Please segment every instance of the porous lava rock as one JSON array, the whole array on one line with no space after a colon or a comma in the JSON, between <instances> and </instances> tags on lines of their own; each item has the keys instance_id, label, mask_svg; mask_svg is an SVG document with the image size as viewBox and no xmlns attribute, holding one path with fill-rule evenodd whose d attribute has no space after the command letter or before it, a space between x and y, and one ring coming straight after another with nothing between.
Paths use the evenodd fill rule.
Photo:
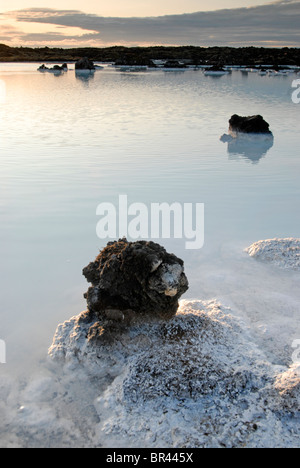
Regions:
<instances>
[{"instance_id":1,"label":"porous lava rock","mask_svg":"<svg viewBox=\"0 0 300 468\"><path fill-rule=\"evenodd\" d=\"M118 321L133 317L147 315L164 318L169 318L176 314L179 304L179 299L188 289L188 281L184 271L184 262L173 254L169 254L162 246L153 242L142 241L130 242L125 239L108 243L93 262L83 269L83 274L88 282L92 284L85 295L87 302L88 310L102 319L110 319Z\"/></svg>"},{"instance_id":2,"label":"porous lava rock","mask_svg":"<svg viewBox=\"0 0 300 468\"><path fill-rule=\"evenodd\" d=\"M256 115L245 117L240 116L236 114L231 116L229 123L229 130L234 132L249 133L262 133L271 134L271 131L269 129L269 124L265 121L261 115Z\"/></svg>"}]
</instances>

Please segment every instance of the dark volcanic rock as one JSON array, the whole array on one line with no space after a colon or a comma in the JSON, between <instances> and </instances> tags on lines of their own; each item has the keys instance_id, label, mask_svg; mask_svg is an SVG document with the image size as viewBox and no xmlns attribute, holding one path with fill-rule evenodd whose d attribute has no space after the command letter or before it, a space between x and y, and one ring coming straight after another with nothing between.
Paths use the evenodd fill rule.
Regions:
<instances>
[{"instance_id":1,"label":"dark volcanic rock","mask_svg":"<svg viewBox=\"0 0 300 468\"><path fill-rule=\"evenodd\" d=\"M269 129L269 124L265 121L261 115L250 116L246 117L242 117L235 114L230 118L229 123L229 130L234 132L251 133L264 133L271 134L271 131Z\"/></svg>"},{"instance_id":2,"label":"dark volcanic rock","mask_svg":"<svg viewBox=\"0 0 300 468\"><path fill-rule=\"evenodd\" d=\"M65 63L62 66L58 65L54 65L52 68L48 68L45 64L41 65L38 69L38 71L66 71L68 70L68 66L67 63Z\"/></svg>"},{"instance_id":3,"label":"dark volcanic rock","mask_svg":"<svg viewBox=\"0 0 300 468\"><path fill-rule=\"evenodd\" d=\"M185 64L178 62L180 61L174 60L169 60L164 64L164 68L187 68Z\"/></svg>"},{"instance_id":4,"label":"dark volcanic rock","mask_svg":"<svg viewBox=\"0 0 300 468\"><path fill-rule=\"evenodd\" d=\"M95 68L94 63L87 58L80 58L75 64L75 70L95 70Z\"/></svg>"},{"instance_id":5,"label":"dark volcanic rock","mask_svg":"<svg viewBox=\"0 0 300 468\"><path fill-rule=\"evenodd\" d=\"M63 71L66 69L62 66L56 65L54 65L52 69L52 70L59 71Z\"/></svg>"},{"instance_id":6,"label":"dark volcanic rock","mask_svg":"<svg viewBox=\"0 0 300 468\"><path fill-rule=\"evenodd\" d=\"M106 318L114 320L119 320L147 314L164 318L169 318L177 313L179 299L188 289L188 281L184 273L183 261L172 254L167 253L163 247L156 243L143 241L131 242L124 239L108 243L108 244L100 253L98 257L83 270L83 274L92 285L85 295L89 311L95 313L101 318Z\"/></svg>"}]
</instances>

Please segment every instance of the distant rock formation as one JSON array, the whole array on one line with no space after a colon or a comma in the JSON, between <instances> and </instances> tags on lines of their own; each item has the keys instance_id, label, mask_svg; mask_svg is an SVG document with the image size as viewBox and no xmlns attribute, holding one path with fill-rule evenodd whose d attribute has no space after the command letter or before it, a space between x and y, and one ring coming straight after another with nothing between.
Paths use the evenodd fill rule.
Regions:
<instances>
[{"instance_id":1,"label":"distant rock formation","mask_svg":"<svg viewBox=\"0 0 300 468\"><path fill-rule=\"evenodd\" d=\"M68 71L68 67L67 63L65 63L60 66L61 65L55 65L51 68L47 67L45 64L41 65L38 69L38 71L52 71L57 72Z\"/></svg>"},{"instance_id":2,"label":"distant rock formation","mask_svg":"<svg viewBox=\"0 0 300 468\"><path fill-rule=\"evenodd\" d=\"M256 115L252 116L244 117L234 114L229 121L229 130L234 132L251 133L264 133L271 134L271 131L269 129L269 124L265 121L261 115Z\"/></svg>"},{"instance_id":3,"label":"distant rock formation","mask_svg":"<svg viewBox=\"0 0 300 468\"><path fill-rule=\"evenodd\" d=\"M95 66L93 62L87 58L86 57L78 60L75 64L75 70L95 70Z\"/></svg>"},{"instance_id":4,"label":"distant rock formation","mask_svg":"<svg viewBox=\"0 0 300 468\"><path fill-rule=\"evenodd\" d=\"M175 60L169 60L165 62L164 67L165 68L187 68L186 64L180 63L179 61Z\"/></svg>"},{"instance_id":5,"label":"distant rock formation","mask_svg":"<svg viewBox=\"0 0 300 468\"><path fill-rule=\"evenodd\" d=\"M98 257L83 270L83 274L92 285L85 295L89 311L95 313L100 318L107 318L115 320L122 320L135 315L140 316L147 314L164 318L169 318L176 314L179 304L179 298L188 290L188 281L184 273L184 262L172 254L167 253L163 247L156 243L143 241L131 242L123 239L118 241L109 243L100 253Z\"/></svg>"}]
</instances>

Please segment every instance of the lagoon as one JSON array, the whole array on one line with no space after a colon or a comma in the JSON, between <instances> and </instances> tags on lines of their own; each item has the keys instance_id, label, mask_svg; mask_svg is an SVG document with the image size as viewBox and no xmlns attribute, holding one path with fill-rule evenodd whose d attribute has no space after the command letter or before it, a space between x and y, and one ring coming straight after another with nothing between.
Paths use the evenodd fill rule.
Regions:
<instances>
[{"instance_id":1,"label":"lagoon","mask_svg":"<svg viewBox=\"0 0 300 468\"><path fill-rule=\"evenodd\" d=\"M183 241L172 239L163 242L166 247L183 258L191 281L190 293L195 296L207 280L204 264L213 269L214 262L222 262L222 269L229 270L237 257L221 260L221 253L232 247L238 251L256 241L267 238L299 236L299 108L291 99L294 74L274 78L235 70L229 75L218 77L204 76L202 71L168 72L160 71L132 73L119 72L109 65L93 74L76 75L72 70L59 76L38 73L36 64L0 64L0 80L5 83L6 95L0 109L1 185L1 228L2 334L9 342L8 353L15 362L21 347L24 357L39 349L46 350L57 323L84 308L82 294L86 286L81 274L82 269L106 243L96 236L96 226L99 219L96 215L97 206L102 202L118 203L119 195L127 195L129 203L205 203L205 246L192 253L185 249ZM262 114L269 123L274 136L273 146L260 152L245 145L222 143L219 138L228 131L228 120L233 113L243 115ZM219 287L210 292L219 295ZM199 284L198 268L202 271ZM215 274L221 275L218 266Z\"/></svg>"},{"instance_id":2,"label":"lagoon","mask_svg":"<svg viewBox=\"0 0 300 468\"><path fill-rule=\"evenodd\" d=\"M6 364L1 365L0 371L18 379L37 371L46 355L57 325L86 308L83 294L88 287L81 271L107 243L97 237L97 207L103 203L118 204L119 196L126 195L129 204L139 203L149 206L154 203L199 203L205 206L205 242L200 250L185 249L185 239L155 239L183 259L191 287L184 298L205 300L215 298L231 308L248 323L271 362L280 365L289 365L293 351L292 343L300 337L299 295L299 272L272 268L249 257L243 250L256 241L277 237L300 237L300 210L299 105L292 100L294 73L276 77L237 70L223 76L205 76L202 70L122 72L107 64L92 74L76 74L71 65L69 71L58 75L37 72L37 64L0 64L1 101L0 114L0 228L1 287L0 334L6 345ZM248 115L261 114L269 124L274 137L272 143L257 147L241 141L221 141L220 137L228 132L228 121L232 114Z\"/></svg>"}]
</instances>

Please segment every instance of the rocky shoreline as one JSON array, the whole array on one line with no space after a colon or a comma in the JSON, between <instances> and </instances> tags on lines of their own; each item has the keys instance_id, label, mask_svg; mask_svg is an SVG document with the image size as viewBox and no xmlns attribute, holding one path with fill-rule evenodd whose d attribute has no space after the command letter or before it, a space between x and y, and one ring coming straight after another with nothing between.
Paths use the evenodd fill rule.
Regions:
<instances>
[{"instance_id":1,"label":"rocky shoreline","mask_svg":"<svg viewBox=\"0 0 300 468\"><path fill-rule=\"evenodd\" d=\"M118 65L129 65L152 66L154 60L170 61L172 63L179 61L195 66L202 65L222 66L227 65L262 66L267 64L274 67L292 65L300 67L300 48L267 48L245 47L202 47L192 46L170 47L165 46L147 47L127 47L119 46L103 48L78 48L66 49L43 47L45 48L10 47L4 44L0 44L0 62L75 62L83 57L87 57L89 60L99 62L112 62Z\"/></svg>"}]
</instances>

